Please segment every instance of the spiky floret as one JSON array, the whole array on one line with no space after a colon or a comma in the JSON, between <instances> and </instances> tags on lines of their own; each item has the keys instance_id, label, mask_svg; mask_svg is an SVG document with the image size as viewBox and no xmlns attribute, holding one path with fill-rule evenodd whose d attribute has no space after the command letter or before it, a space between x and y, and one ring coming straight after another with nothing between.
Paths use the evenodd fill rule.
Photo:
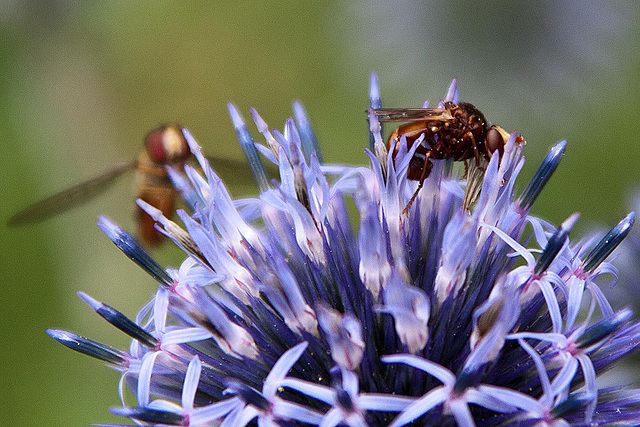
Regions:
<instances>
[{"instance_id":1,"label":"spiky floret","mask_svg":"<svg viewBox=\"0 0 640 427\"><path fill-rule=\"evenodd\" d=\"M568 236L579 215L572 214L558 229L528 212L565 152L565 141L556 145L519 198L512 191L524 162L522 145L512 133L501 156L494 155L485 169L479 198L470 211L463 209L465 180L458 180L447 161L437 161L407 215L402 214L418 183L407 179L407 169L421 138L410 148L402 137L395 157L389 156L375 116L370 109L370 167L321 165L316 139L302 104L293 105L297 123L287 119L283 133L269 128L254 109L251 114L267 145L255 144L238 110L230 104L231 117L261 191L259 198L233 201L190 133L183 131L203 173L190 166L170 174L194 211L178 211L181 227L144 202L138 203L158 222L158 228L188 254L180 269L162 269L121 229L104 217L98 223L113 242L160 283L156 295L133 320L83 293L79 296L103 317L134 339L127 353L65 331L51 330L50 335L66 346L102 360L122 372L120 392L124 407L111 410L142 425L267 425L377 426L426 425L535 425L640 424L640 391L621 387L602 389L597 376L639 345L640 329L628 310L614 311L595 281L600 275L617 271L605 260L626 235L635 219L631 213L598 242L592 238L574 245ZM257 152L279 167L280 180L268 183ZM381 105L375 74L372 78L371 103ZM137 404L124 403L124 384L136 395ZM445 98L457 103L458 93L455 80ZM347 213L350 202L356 206L360 218L353 222Z\"/></svg>"}]
</instances>

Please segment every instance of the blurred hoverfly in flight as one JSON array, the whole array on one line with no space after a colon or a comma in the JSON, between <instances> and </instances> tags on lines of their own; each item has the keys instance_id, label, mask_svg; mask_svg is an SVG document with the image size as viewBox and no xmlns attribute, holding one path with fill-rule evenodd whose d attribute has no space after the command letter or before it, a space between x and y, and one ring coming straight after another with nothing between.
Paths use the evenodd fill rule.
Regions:
<instances>
[{"instance_id":1,"label":"blurred hoverfly in flight","mask_svg":"<svg viewBox=\"0 0 640 427\"><path fill-rule=\"evenodd\" d=\"M152 130L145 136L144 147L135 160L115 165L103 174L78 184L26 207L7 220L7 226L13 227L42 221L87 201L104 191L120 176L131 169L136 171L137 197L157 208L168 218L172 217L179 192L174 187L164 166L172 165L180 169L189 160L193 157L179 124L173 124L158 127ZM156 246L162 242L163 236L154 228L154 220L136 205L136 218L139 239L147 246ZM246 164L240 160L222 159L215 158L216 166L246 169Z\"/></svg>"}]
</instances>

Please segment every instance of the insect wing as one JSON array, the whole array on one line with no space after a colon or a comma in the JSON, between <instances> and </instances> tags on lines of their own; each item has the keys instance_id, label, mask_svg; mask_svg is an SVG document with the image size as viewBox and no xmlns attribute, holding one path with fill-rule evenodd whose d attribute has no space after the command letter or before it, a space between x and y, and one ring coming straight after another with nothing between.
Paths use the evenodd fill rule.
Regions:
<instances>
[{"instance_id":1,"label":"insect wing","mask_svg":"<svg viewBox=\"0 0 640 427\"><path fill-rule=\"evenodd\" d=\"M420 120L439 122L449 121L453 119L450 112L448 110L440 108L383 108L379 109L374 109L374 112L380 122L404 122Z\"/></svg>"},{"instance_id":2,"label":"insect wing","mask_svg":"<svg viewBox=\"0 0 640 427\"><path fill-rule=\"evenodd\" d=\"M235 159L226 157L212 156L206 155L212 169L222 177L223 181L236 184L243 185L255 184L254 177L246 160ZM267 174L270 179L273 178L279 177L278 167L269 161L263 161Z\"/></svg>"},{"instance_id":3,"label":"insect wing","mask_svg":"<svg viewBox=\"0 0 640 427\"><path fill-rule=\"evenodd\" d=\"M480 195L486 169L488 166L488 162L484 156L480 156L479 165L476 164L475 158L469 159L465 161L465 173L467 180L467 184L465 188L465 193L463 199L463 209L468 211L472 205L477 201Z\"/></svg>"},{"instance_id":4,"label":"insect wing","mask_svg":"<svg viewBox=\"0 0 640 427\"><path fill-rule=\"evenodd\" d=\"M7 221L7 226L13 227L41 221L51 217L68 209L79 205L98 195L112 184L116 178L122 175L123 173L136 167L136 161L116 165L108 171L98 176L83 182L77 184L67 189L39 201L25 208L14 215Z\"/></svg>"}]
</instances>

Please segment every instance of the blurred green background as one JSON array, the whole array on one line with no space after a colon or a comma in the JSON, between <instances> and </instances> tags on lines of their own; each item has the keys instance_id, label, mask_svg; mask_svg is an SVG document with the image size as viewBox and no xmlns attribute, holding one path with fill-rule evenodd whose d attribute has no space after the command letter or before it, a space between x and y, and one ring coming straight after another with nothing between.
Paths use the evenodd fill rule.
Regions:
<instances>
[{"instance_id":1,"label":"blurred green background","mask_svg":"<svg viewBox=\"0 0 640 427\"><path fill-rule=\"evenodd\" d=\"M365 163L363 148L368 144L364 111L367 105L369 72L378 71L385 106L420 106L424 99L438 100L444 95L452 77L458 77L462 99L476 104L491 121L524 135L528 143L521 189L551 146L562 138L569 141L566 157L533 212L557 223L575 211L583 212L582 230L593 224L612 225L629 210L629 195L640 183L640 145L637 138L640 109L640 8L635 1L493 2L489 5L462 1L338 2L210 2L144 1L80 2L0 0L0 136L3 148L0 158L0 219L4 220L27 204L136 156L146 131L161 123L178 121L189 128L207 152L238 159L242 157L225 105L233 100L247 118L249 105L256 107L271 126L281 128L290 113L291 100L299 99L308 109L328 162ZM73 426L119 421L106 410L117 403L117 375L96 361L65 349L45 335L45 328L65 328L123 349L129 341L99 318L74 295L80 289L133 317L154 292L155 282L120 253L95 227L97 214L104 214L133 231L133 179L131 175L90 203L39 225L10 229L0 226L0 255L3 280L1 304L0 424ZM183 255L166 246L153 254L163 266L178 266ZM230 187L235 196L251 194L256 188L236 185L231 178Z\"/></svg>"}]
</instances>

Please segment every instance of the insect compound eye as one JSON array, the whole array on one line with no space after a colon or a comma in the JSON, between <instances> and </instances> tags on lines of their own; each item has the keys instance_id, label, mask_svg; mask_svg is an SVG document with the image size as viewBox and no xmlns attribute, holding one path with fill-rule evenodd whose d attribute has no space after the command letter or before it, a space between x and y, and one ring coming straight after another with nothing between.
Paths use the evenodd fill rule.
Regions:
<instances>
[{"instance_id":1,"label":"insect compound eye","mask_svg":"<svg viewBox=\"0 0 640 427\"><path fill-rule=\"evenodd\" d=\"M162 163L178 161L184 161L189 153L189 148L179 125L172 125L168 126L164 126L154 129L148 133L145 139L145 146L150 157L155 163Z\"/></svg>"},{"instance_id":2,"label":"insect compound eye","mask_svg":"<svg viewBox=\"0 0 640 427\"><path fill-rule=\"evenodd\" d=\"M145 147L149 156L153 162L158 163L162 163L166 162L167 158L163 142L163 138L164 128L157 128L152 130L146 135L145 140Z\"/></svg>"},{"instance_id":3,"label":"insect compound eye","mask_svg":"<svg viewBox=\"0 0 640 427\"><path fill-rule=\"evenodd\" d=\"M493 154L495 151L499 151L499 153L502 153L505 145L505 141L500 133L496 128L492 126L487 132L486 137L486 146L488 151Z\"/></svg>"}]
</instances>

